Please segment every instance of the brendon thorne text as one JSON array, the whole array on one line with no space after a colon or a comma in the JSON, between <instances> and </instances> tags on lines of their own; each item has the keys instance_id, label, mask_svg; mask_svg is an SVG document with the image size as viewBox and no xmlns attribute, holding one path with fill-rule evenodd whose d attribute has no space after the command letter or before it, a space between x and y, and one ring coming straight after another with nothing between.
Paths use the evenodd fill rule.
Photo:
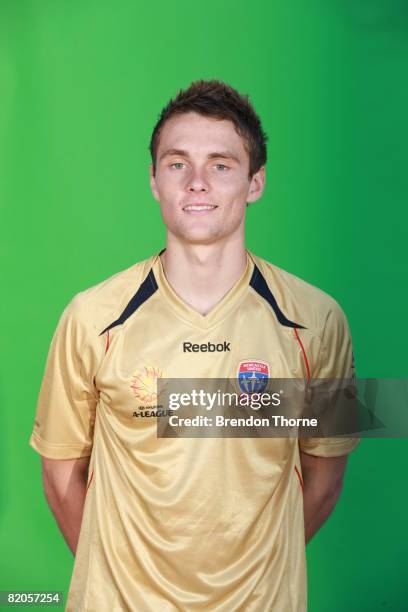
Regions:
<instances>
[{"instance_id":1,"label":"brendon thorne text","mask_svg":"<svg viewBox=\"0 0 408 612\"><path fill-rule=\"evenodd\" d=\"M226 417L222 415L218 415L214 417L200 415L190 418L180 417L177 415L171 415L168 421L171 426L176 427L180 426L185 427L272 427L317 427L318 423L317 418L287 418L281 415L275 415L268 417L256 417L252 415L242 418Z\"/></svg>"}]
</instances>

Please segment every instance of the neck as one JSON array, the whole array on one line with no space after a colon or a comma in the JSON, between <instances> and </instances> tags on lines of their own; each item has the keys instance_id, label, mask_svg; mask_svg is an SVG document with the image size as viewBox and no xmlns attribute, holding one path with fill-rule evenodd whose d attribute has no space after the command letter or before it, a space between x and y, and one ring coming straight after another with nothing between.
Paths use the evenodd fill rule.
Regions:
<instances>
[{"instance_id":1,"label":"neck","mask_svg":"<svg viewBox=\"0 0 408 612\"><path fill-rule=\"evenodd\" d=\"M169 283L177 294L188 304L203 315L207 314L236 283L245 271L247 260L246 250L243 240L232 241L207 245L199 244L188 244L173 240L168 235L165 250L160 257L165 275Z\"/></svg>"}]
</instances>

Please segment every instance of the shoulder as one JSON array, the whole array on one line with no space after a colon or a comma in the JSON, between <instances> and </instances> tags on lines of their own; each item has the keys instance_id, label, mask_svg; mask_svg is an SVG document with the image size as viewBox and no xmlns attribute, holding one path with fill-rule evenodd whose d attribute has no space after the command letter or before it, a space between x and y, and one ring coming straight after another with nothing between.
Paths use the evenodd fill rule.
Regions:
<instances>
[{"instance_id":1,"label":"shoulder","mask_svg":"<svg viewBox=\"0 0 408 612\"><path fill-rule=\"evenodd\" d=\"M138 289L151 268L155 255L135 263L129 267L114 274L102 281L74 295L65 308L63 312L62 318L69 318L80 326L99 334L108 324L118 316Z\"/></svg>"},{"instance_id":2,"label":"shoulder","mask_svg":"<svg viewBox=\"0 0 408 612\"><path fill-rule=\"evenodd\" d=\"M327 326L347 325L347 320L344 311L336 300L326 292L291 273L252 253L250 253L282 311L288 319L300 324L312 333L322 338Z\"/></svg>"}]
</instances>

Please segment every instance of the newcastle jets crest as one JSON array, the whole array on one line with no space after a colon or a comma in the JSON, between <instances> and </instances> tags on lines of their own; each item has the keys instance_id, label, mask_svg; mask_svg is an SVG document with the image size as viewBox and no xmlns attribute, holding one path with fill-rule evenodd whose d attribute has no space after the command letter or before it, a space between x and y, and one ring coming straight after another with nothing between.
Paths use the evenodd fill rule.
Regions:
<instances>
[{"instance_id":1,"label":"newcastle jets crest","mask_svg":"<svg viewBox=\"0 0 408 612\"><path fill-rule=\"evenodd\" d=\"M246 360L239 363L237 376L240 389L244 393L260 393L264 391L268 384L269 375L270 375L269 365L266 361L252 360Z\"/></svg>"}]
</instances>

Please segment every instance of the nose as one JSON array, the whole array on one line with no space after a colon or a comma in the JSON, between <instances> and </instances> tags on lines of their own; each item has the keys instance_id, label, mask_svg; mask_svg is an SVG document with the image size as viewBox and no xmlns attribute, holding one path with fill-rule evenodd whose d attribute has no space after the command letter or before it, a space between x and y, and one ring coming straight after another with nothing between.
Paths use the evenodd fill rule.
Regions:
<instances>
[{"instance_id":1,"label":"nose","mask_svg":"<svg viewBox=\"0 0 408 612\"><path fill-rule=\"evenodd\" d=\"M188 179L188 190L191 192L208 192L209 186L203 171L198 169L192 169Z\"/></svg>"}]
</instances>

